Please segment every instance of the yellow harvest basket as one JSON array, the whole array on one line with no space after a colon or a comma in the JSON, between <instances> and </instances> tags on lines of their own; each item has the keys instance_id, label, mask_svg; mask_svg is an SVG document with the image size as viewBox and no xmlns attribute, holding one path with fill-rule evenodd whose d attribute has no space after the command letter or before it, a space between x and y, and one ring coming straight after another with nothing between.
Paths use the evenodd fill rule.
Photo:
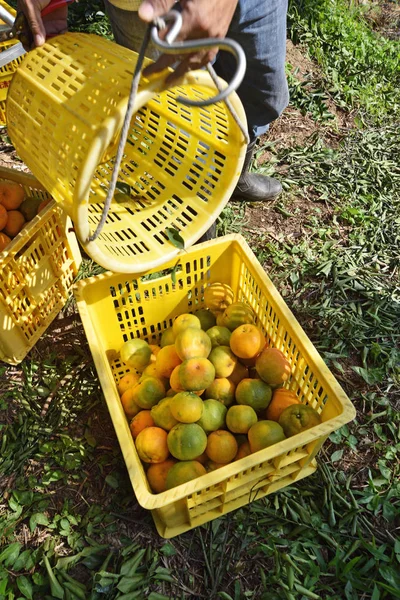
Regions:
<instances>
[{"instance_id":1,"label":"yellow harvest basket","mask_svg":"<svg viewBox=\"0 0 400 600\"><path fill-rule=\"evenodd\" d=\"M6 99L10 83L14 73L18 66L22 61L24 57L19 57L0 68L0 126L6 126ZM18 40L11 40L0 43L0 53L10 48L14 44L18 43ZM15 17L16 15L16 11L4 1L0 0L0 5ZM7 25L0 17L0 25Z\"/></svg>"},{"instance_id":2,"label":"yellow harvest basket","mask_svg":"<svg viewBox=\"0 0 400 600\"><path fill-rule=\"evenodd\" d=\"M70 232L71 222L56 203L52 201L31 221L25 226L0 255L0 360L12 364L17 364L22 361L62 308L69 296L81 261L80 251L74 234ZM33 176L13 170L0 167L0 178L14 181L22 185L26 196L43 200L50 199L49 195Z\"/></svg>"},{"instance_id":3,"label":"yellow harvest basket","mask_svg":"<svg viewBox=\"0 0 400 600\"><path fill-rule=\"evenodd\" d=\"M180 254L173 284L169 270L175 266L176 260L163 265L163 272L150 278L146 275L136 278L113 274L106 274L80 281L75 292L81 317L108 407L120 444L136 497L140 505L151 511L159 534L164 537L173 537L298 481L316 470L315 457L329 434L354 418L354 407L290 311L243 238L238 235L230 235L194 247ZM141 337L151 343L158 343L162 332L171 325L177 315L204 307L203 299L205 286L216 281L227 283L233 288L236 300L248 303L257 315L257 323L264 331L270 343L284 352L292 366L292 376L288 385L303 403L311 405L322 415L322 424L187 483L159 494L152 493L148 485L143 467L137 453L119 397L116 384L129 371L119 358L119 350L125 340Z\"/></svg>"},{"instance_id":4,"label":"yellow harvest basket","mask_svg":"<svg viewBox=\"0 0 400 600\"><path fill-rule=\"evenodd\" d=\"M165 90L166 71L148 79L142 77L136 97L135 109L119 173L119 182L129 185L130 197L114 200L100 236L94 241L88 241L100 220L111 177L119 136L126 110L137 54L94 35L69 33L54 38L29 53L13 79L7 102L8 132L19 155L38 179L72 219L79 240L87 252L98 264L114 272L135 273L160 266L180 252L169 240L167 230L172 227L178 230L189 248L211 225L228 201L239 177L246 149L244 136L224 102L201 108L181 105L176 99L179 95L197 101L215 96L216 87L206 70L189 73L175 88ZM241 122L246 126L246 117L238 96L234 92L229 98Z\"/></svg>"}]
</instances>

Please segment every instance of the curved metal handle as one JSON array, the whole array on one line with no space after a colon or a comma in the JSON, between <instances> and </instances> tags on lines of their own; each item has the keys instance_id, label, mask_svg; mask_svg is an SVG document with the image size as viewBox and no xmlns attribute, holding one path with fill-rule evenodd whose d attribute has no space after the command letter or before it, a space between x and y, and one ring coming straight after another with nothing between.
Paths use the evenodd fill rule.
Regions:
<instances>
[{"instance_id":1,"label":"curved metal handle","mask_svg":"<svg viewBox=\"0 0 400 600\"><path fill-rule=\"evenodd\" d=\"M4 6L0 5L0 19L6 24L12 27L14 23L15 19L15 15L14 17Z\"/></svg>"},{"instance_id":2,"label":"curved metal handle","mask_svg":"<svg viewBox=\"0 0 400 600\"><path fill-rule=\"evenodd\" d=\"M235 41L228 38L212 38L197 40L188 40L180 42L174 42L181 29L182 23L182 17L179 12L172 10L164 16L155 20L151 32L151 37L155 46L167 54L174 54L191 53L205 48L216 47L227 51L231 53L235 56L237 64L237 69L231 81L226 88L212 98L200 101L193 101L181 96L177 96L176 100L184 105L202 107L225 100L230 94L238 88L242 81L246 70L246 58L242 47ZM172 26L166 36L165 41L160 39L158 35L158 29L164 29L168 22L172 22Z\"/></svg>"}]
</instances>

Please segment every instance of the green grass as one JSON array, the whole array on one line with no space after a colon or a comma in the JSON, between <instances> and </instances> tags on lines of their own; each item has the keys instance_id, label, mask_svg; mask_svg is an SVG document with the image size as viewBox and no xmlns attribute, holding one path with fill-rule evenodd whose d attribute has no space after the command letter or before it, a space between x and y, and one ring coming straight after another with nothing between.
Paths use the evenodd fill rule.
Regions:
<instances>
[{"instance_id":1,"label":"green grass","mask_svg":"<svg viewBox=\"0 0 400 600\"><path fill-rule=\"evenodd\" d=\"M377 121L395 120L399 113L400 101L400 61L399 42L386 39L372 30L363 17L363 8L348 1L340 0L333 2L326 0L294 0L290 1L289 18L291 37L294 43L304 43L309 53L322 67L326 84L325 91L331 95L339 107L348 108L361 107L369 116Z\"/></svg>"},{"instance_id":2,"label":"green grass","mask_svg":"<svg viewBox=\"0 0 400 600\"><path fill-rule=\"evenodd\" d=\"M396 115L398 108L398 43L387 41L371 31L359 14L338 2L297 0L290 7L292 40L300 40L321 66L321 79L300 83L291 75L292 104L324 125L302 146L276 150L271 143L272 160L259 171L271 174L285 166L284 194L274 208L282 226L301 218L302 236L294 240L277 231L275 237L246 232L247 212L242 204L229 204L218 221L219 234L241 231L358 409L356 420L331 435L319 457L319 469L314 475L275 494L169 541L158 538L149 512L138 507L86 343L74 342L72 350L55 344L49 332L19 367L0 366L0 600L30 599L105 600L209 598L227 600L390 600L400 597L400 542L397 534L400 514L399 427L400 368L399 335L400 313L399 242L400 212L398 151L400 140ZM107 23L98 4L73 4L73 27L110 35ZM353 131L339 131L327 112L327 98L358 114ZM80 278L101 272L88 258L81 269ZM302 198L308 210L296 207L297 198ZM330 125L332 138L325 136Z\"/></svg>"},{"instance_id":3,"label":"green grass","mask_svg":"<svg viewBox=\"0 0 400 600\"><path fill-rule=\"evenodd\" d=\"M91 3L83 2L75 2L69 5L68 14L68 27L70 31L76 31L100 35L109 39L113 38L109 21L104 11L104 3L100 0L91 0Z\"/></svg>"},{"instance_id":4,"label":"green grass","mask_svg":"<svg viewBox=\"0 0 400 600\"><path fill-rule=\"evenodd\" d=\"M271 250L278 257L277 277L284 277L290 272L291 301L302 317L313 322L313 336L324 350L333 349L338 352L363 351L363 362L382 360L392 367L396 357L389 361L390 348L395 352L399 334L397 325L400 317L399 290L400 199L399 195L400 169L397 158L400 137L396 124L386 127L356 130L348 134L337 149L330 148L319 138L311 139L307 146L281 151L277 161L288 166L287 176L284 181L286 187L292 188L311 204L326 202L332 211L332 220L323 226L314 215L305 222L307 234L302 241L292 244L285 242L280 247L268 245L260 256L262 261Z\"/></svg>"}]
</instances>

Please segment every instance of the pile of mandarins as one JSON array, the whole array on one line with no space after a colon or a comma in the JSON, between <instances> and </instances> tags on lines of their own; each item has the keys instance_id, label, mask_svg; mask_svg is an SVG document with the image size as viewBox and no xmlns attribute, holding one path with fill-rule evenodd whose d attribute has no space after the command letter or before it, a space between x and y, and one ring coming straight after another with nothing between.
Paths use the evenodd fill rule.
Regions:
<instances>
[{"instance_id":1,"label":"pile of mandarins","mask_svg":"<svg viewBox=\"0 0 400 600\"><path fill-rule=\"evenodd\" d=\"M11 241L21 230L24 226L26 222L32 220L34 216L40 212L49 201L30 197L25 198L25 194L23 186L15 182L6 180L0 180L0 252L4 250Z\"/></svg>"},{"instance_id":2,"label":"pile of mandarins","mask_svg":"<svg viewBox=\"0 0 400 600\"><path fill-rule=\"evenodd\" d=\"M140 339L128 340L120 349L120 360L133 370L119 380L118 389L124 411L129 421L137 452L146 470L147 479L153 492L160 493L286 439L322 422L319 414L311 407L300 402L296 394L282 385L290 383L291 365L280 350L268 346L263 331L257 326L254 312L248 304L234 301L233 290L226 284L216 282L205 288L204 301L206 308L177 316L171 327L163 332L159 347Z\"/></svg>"}]
</instances>

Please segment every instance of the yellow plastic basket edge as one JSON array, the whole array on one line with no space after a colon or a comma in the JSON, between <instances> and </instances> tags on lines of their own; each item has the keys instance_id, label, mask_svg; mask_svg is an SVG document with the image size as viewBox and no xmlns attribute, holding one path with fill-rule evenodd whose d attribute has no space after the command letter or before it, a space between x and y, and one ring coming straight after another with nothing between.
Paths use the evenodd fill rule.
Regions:
<instances>
[{"instance_id":1,"label":"yellow plastic basket edge","mask_svg":"<svg viewBox=\"0 0 400 600\"><path fill-rule=\"evenodd\" d=\"M2 265L7 264L23 247L27 245L35 234L51 216L55 212L62 214L61 208L52 200L42 211L26 224L19 234L12 240L4 250L0 252L0 279ZM44 192L46 196L50 197L46 190L33 175L18 170L0 166L0 180L6 179L20 184L31 189ZM11 355L6 353L0 348L0 360L11 365L17 365L25 358L27 354L35 344L37 340L34 336L30 342L21 351ZM77 274L82 258L76 238L72 231L68 231L69 225L73 226L69 219L67 219L66 239L74 262L76 272Z\"/></svg>"},{"instance_id":2,"label":"yellow plastic basket edge","mask_svg":"<svg viewBox=\"0 0 400 600\"><path fill-rule=\"evenodd\" d=\"M43 210L24 226L20 233L16 236L0 254L0 261L4 261L13 256L26 244L29 239L41 226L43 222L51 212L57 211L61 214L62 210L53 199ZM24 186L45 192L51 198L46 190L33 175L5 167L0 167L0 180L6 179L14 181ZM71 232L67 231L66 235L77 269L79 268L82 258L78 244L75 235ZM71 225L72 228L72 223L68 220Z\"/></svg>"},{"instance_id":3,"label":"yellow plastic basket edge","mask_svg":"<svg viewBox=\"0 0 400 600\"><path fill-rule=\"evenodd\" d=\"M280 306L286 317L294 320L293 330L308 350L308 354L325 377L331 392L341 403L343 410L340 415L291 438L267 448L192 481L160 494L151 493L144 479L139 472L133 473L129 470L137 500L146 509L160 508L218 483L244 470L288 452L299 446L305 445L328 435L350 421L355 417L355 410L349 399L328 369L304 332L266 274L258 263L256 258L244 238L239 234L224 235L224 240L238 243L253 261L259 274L271 287L270 291L278 297ZM108 272L77 283L74 289L77 305L93 357L113 423L121 421L116 390L110 367L103 352L99 346L96 333L91 323L83 296L84 288L102 279L110 279L115 274ZM138 466L140 462L130 434L126 421L123 426L115 430L125 459L129 456L127 447L132 445ZM218 240L196 245L196 250L218 244Z\"/></svg>"},{"instance_id":4,"label":"yellow plastic basket edge","mask_svg":"<svg viewBox=\"0 0 400 600\"><path fill-rule=\"evenodd\" d=\"M353 419L355 415L355 409L349 398L328 368L322 358L288 306L267 274L262 268L256 257L244 238L237 233L232 236L239 241L242 248L251 260L253 268L262 282L267 284L269 292L273 299L279 307L280 312L284 317L287 322L287 330L291 337L295 337L300 344L303 356L307 357L308 361L314 363L319 372L325 379L327 387L332 394L338 398L343 408L343 412L350 410L350 415L347 422Z\"/></svg>"},{"instance_id":5,"label":"yellow plastic basket edge","mask_svg":"<svg viewBox=\"0 0 400 600\"><path fill-rule=\"evenodd\" d=\"M162 266L167 261L176 257L180 251L171 244L171 248L160 258L149 261L140 267L128 257L115 259L108 254L104 254L96 241L91 242L87 241L91 235L88 209L89 187L99 163L115 137L115 131L121 129L125 115L128 101L126 97L117 106L112 116L105 119L99 129L100 134L94 140L90 150L87 154L87 160L81 167L74 193L73 212L72 216L76 233L81 244L87 253L99 264L106 264L112 273L135 274ZM135 100L135 113L157 94L172 88L165 86L165 81L171 70L167 70L156 76L148 79L146 89L139 91ZM200 70L186 74L176 82L175 86L200 84L205 86L212 87L213 83L208 73ZM243 143L240 149L238 169L235 176L226 190L226 200L220 207L221 212L228 202L232 193L236 186L244 160L246 151L246 145L243 137ZM242 105L236 93L232 93L229 97L230 102L245 130L247 130L247 119ZM216 219L217 215L211 214L209 219L198 230L197 234L185 240L186 247L190 247L209 229ZM219 78L220 84L223 88L227 84Z\"/></svg>"},{"instance_id":6,"label":"yellow plastic basket edge","mask_svg":"<svg viewBox=\"0 0 400 600\"><path fill-rule=\"evenodd\" d=\"M16 15L16 10L7 3L2 0L0 0L0 5L4 7L7 11L15 17ZM0 23L2 24L6 24L5 23L4 21L0 19Z\"/></svg>"},{"instance_id":7,"label":"yellow plastic basket edge","mask_svg":"<svg viewBox=\"0 0 400 600\"><path fill-rule=\"evenodd\" d=\"M3 166L0 166L0 179L8 179L12 180L17 181L23 185L35 188L48 193L41 183L30 173L26 173L15 168L11 168Z\"/></svg>"}]
</instances>

